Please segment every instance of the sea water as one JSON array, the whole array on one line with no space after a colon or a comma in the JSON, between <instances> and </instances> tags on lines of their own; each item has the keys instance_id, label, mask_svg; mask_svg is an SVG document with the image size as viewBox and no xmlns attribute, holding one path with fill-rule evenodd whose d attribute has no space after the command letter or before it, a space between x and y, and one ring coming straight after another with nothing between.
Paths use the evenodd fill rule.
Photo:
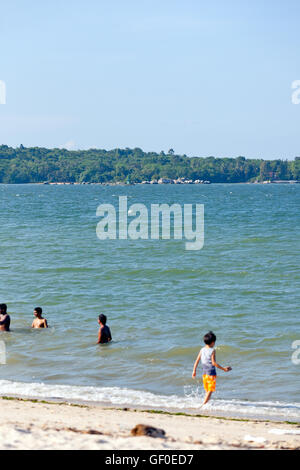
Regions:
<instances>
[{"instance_id":1,"label":"sea water","mask_svg":"<svg viewBox=\"0 0 300 470\"><path fill-rule=\"evenodd\" d=\"M5 350L5 364L0 364L0 395L7 395L101 403L106 405L154 408L176 411L198 412L204 392L201 381L201 365L196 380L192 379L193 364L202 345L203 334L212 329L217 337L216 350L217 360L221 365L233 367L230 373L218 372L217 390L206 409L210 413L300 421L300 366L293 358L295 341L300 340L299 299L300 286L299 265L300 185L280 185L213 184L209 185L161 185L111 186L89 185L75 186L21 185L0 185L0 302L7 303L11 319L11 333L0 333ZM154 203L205 204L205 241L201 251L187 251L183 240L98 240L96 233L98 219L95 212L100 204L109 203L118 208L118 196L127 196L128 204L141 203L148 207ZM97 318L100 313L107 315L114 342L103 346L97 345ZM48 330L32 330L33 308L41 306L50 326Z\"/></svg>"}]
</instances>

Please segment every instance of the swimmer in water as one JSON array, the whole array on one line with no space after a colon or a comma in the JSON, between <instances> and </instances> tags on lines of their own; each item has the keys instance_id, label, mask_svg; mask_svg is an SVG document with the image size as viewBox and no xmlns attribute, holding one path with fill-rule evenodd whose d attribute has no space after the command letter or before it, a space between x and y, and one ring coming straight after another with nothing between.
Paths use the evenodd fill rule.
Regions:
<instances>
[{"instance_id":1,"label":"swimmer in water","mask_svg":"<svg viewBox=\"0 0 300 470\"><path fill-rule=\"evenodd\" d=\"M10 331L10 317L7 313L7 305L5 304L0 304L0 331Z\"/></svg>"},{"instance_id":2,"label":"swimmer in water","mask_svg":"<svg viewBox=\"0 0 300 470\"><path fill-rule=\"evenodd\" d=\"M97 344L102 344L110 342L112 340L111 333L109 328L106 324L107 318L104 314L100 314L102 315L99 315L98 322L100 326L99 332L98 335L98 340Z\"/></svg>"},{"instance_id":3,"label":"swimmer in water","mask_svg":"<svg viewBox=\"0 0 300 470\"><path fill-rule=\"evenodd\" d=\"M42 317L42 308L38 307L34 309L34 316L36 317L33 322L32 324L32 328L38 329L41 328L48 328L47 320L46 319Z\"/></svg>"}]
</instances>

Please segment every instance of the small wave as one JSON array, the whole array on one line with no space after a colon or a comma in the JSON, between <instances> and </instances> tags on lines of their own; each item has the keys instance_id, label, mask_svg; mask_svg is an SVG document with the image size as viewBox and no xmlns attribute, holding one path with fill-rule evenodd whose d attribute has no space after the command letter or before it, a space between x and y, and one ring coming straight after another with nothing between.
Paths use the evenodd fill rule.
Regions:
<instances>
[{"instance_id":1,"label":"small wave","mask_svg":"<svg viewBox=\"0 0 300 470\"><path fill-rule=\"evenodd\" d=\"M24 383L5 380L0 380L0 396L6 396L4 395L40 399L50 399L54 397L58 400L75 402L98 403L108 406L125 406L152 409L158 409L167 411L188 412L206 414L206 412L213 415L236 416L259 419L290 421L300 422L300 403L264 402L253 402L234 399L228 400L214 399L203 408L200 408L203 397L202 388L189 386L184 388L184 393L182 396L178 395L160 395L145 391L114 387L102 387L62 385L47 385L43 383Z\"/></svg>"}]
</instances>

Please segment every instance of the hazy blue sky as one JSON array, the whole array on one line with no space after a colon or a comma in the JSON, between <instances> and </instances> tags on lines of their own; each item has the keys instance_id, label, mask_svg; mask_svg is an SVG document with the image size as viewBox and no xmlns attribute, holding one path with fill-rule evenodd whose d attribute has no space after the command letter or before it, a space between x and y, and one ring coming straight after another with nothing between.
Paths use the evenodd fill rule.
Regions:
<instances>
[{"instance_id":1,"label":"hazy blue sky","mask_svg":"<svg viewBox=\"0 0 300 470\"><path fill-rule=\"evenodd\" d=\"M300 78L300 0L148 0L69 0L17 1L1 2L0 17L0 79L7 83L7 104L0 106L0 143L15 146L22 144L26 146L89 148L141 147L145 150L166 151L171 147L178 153L203 156L237 156L273 158L292 158L300 153L300 105L291 104L291 83Z\"/></svg>"}]
</instances>

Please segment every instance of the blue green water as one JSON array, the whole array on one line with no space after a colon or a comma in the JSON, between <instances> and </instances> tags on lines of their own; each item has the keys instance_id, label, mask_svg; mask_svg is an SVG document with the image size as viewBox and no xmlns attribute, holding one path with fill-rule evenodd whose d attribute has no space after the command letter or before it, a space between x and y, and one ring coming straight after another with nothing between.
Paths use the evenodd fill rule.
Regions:
<instances>
[{"instance_id":1,"label":"blue green water","mask_svg":"<svg viewBox=\"0 0 300 470\"><path fill-rule=\"evenodd\" d=\"M220 364L233 366L232 373L219 372L216 393L208 408L210 412L288 418L300 421L300 366L292 362L292 343L300 338L299 303L300 282L299 269L299 227L300 185L144 185L120 187L76 186L0 185L0 218L1 268L0 301L7 303L12 322L10 333L1 333L0 340L5 340L7 363L0 366L0 394L10 394L102 402L106 404L198 410L203 394L201 380L195 382L191 378L194 361L202 344L202 335L211 329L217 334L217 359ZM117 208L119 195L128 195L128 204L143 203L148 207L154 203L205 204L205 244L201 251L186 251L183 240L99 240L96 235L96 209L100 203L112 203ZM106 346L96 346L99 313L106 313L114 341ZM31 331L32 311L35 306L41 306L51 327L48 331Z\"/></svg>"}]
</instances>

